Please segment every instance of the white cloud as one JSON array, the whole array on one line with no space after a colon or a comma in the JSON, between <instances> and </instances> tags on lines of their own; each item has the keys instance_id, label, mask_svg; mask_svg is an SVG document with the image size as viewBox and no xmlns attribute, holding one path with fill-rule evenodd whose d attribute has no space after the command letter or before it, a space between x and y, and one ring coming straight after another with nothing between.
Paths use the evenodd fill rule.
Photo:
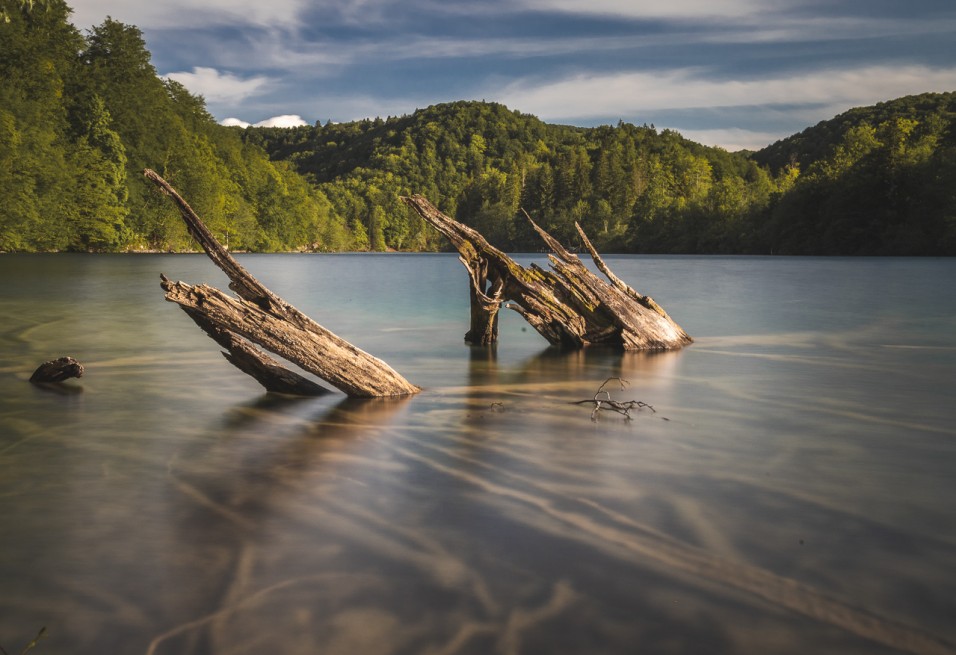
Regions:
<instances>
[{"instance_id":1,"label":"white cloud","mask_svg":"<svg viewBox=\"0 0 956 655\"><path fill-rule=\"evenodd\" d=\"M649 73L639 72L599 75L581 73L563 79L548 81L526 79L499 86L500 92L486 90L483 95L520 111L534 114L547 121L577 123L624 120L642 123L647 114L678 110L691 111L699 109L740 108L740 125L735 127L685 129L676 124L665 125L658 119L658 127L669 127L700 143L722 147L730 151L761 148L792 133L792 124L805 126L828 119L853 107L869 105L907 95L956 89L956 68L939 69L922 66L872 66L846 70L822 70L763 79L722 80L713 78L705 69L687 69ZM760 108L763 117L782 126L781 132L749 130L746 125L747 117L753 115L754 108Z\"/></svg>"},{"instance_id":2,"label":"white cloud","mask_svg":"<svg viewBox=\"0 0 956 655\"><path fill-rule=\"evenodd\" d=\"M119 21L143 28L191 28L224 25L293 26L297 24L300 12L309 5L308 0L270 0L266 3L259 0L205 0L201 3L191 0L168 0L148 2L125 0L71 0L70 5L73 9L72 23L82 30L100 24L109 16Z\"/></svg>"},{"instance_id":3,"label":"white cloud","mask_svg":"<svg viewBox=\"0 0 956 655\"><path fill-rule=\"evenodd\" d=\"M578 119L597 116L613 116L626 117L652 110L769 105L823 105L846 109L854 106L867 105L905 95L933 91L944 91L956 88L956 68L936 69L920 66L875 66L845 70L822 70L767 79L725 80L710 78L706 69L684 69L655 73L633 72L602 75L582 73L557 81L520 80L512 82L497 92L490 90L485 94L509 106L550 119Z\"/></svg>"},{"instance_id":4,"label":"white cloud","mask_svg":"<svg viewBox=\"0 0 956 655\"><path fill-rule=\"evenodd\" d=\"M791 135L774 132L760 132L737 128L719 129L705 129L697 130L676 128L676 130L686 138L701 144L720 147L730 152L746 149L751 150L758 150L772 143Z\"/></svg>"},{"instance_id":5,"label":"white cloud","mask_svg":"<svg viewBox=\"0 0 956 655\"><path fill-rule=\"evenodd\" d=\"M288 114L273 117L259 122L254 125L257 127L293 127L309 125L301 116Z\"/></svg>"},{"instance_id":6,"label":"white cloud","mask_svg":"<svg viewBox=\"0 0 956 655\"><path fill-rule=\"evenodd\" d=\"M269 82L268 78L261 76L244 79L232 74L221 72L213 68L203 67L195 67L192 72L175 72L165 75L170 79L180 83L193 93L201 95L209 102L238 103L245 99L262 93Z\"/></svg>"},{"instance_id":7,"label":"white cloud","mask_svg":"<svg viewBox=\"0 0 956 655\"><path fill-rule=\"evenodd\" d=\"M288 114L272 117L252 124L237 118L232 117L224 119L220 124L229 127L235 126L245 128L252 126L257 127L295 127L309 125L301 116L297 115Z\"/></svg>"},{"instance_id":8,"label":"white cloud","mask_svg":"<svg viewBox=\"0 0 956 655\"><path fill-rule=\"evenodd\" d=\"M301 111L305 114L324 124L328 119L334 123L355 121L370 118L392 116L399 116L412 113L417 109L426 107L435 103L453 101L461 98L453 97L428 95L416 97L388 96L376 96L364 94L332 93L319 89L314 94L298 98L291 109L288 104L284 109L288 110ZM263 114L277 109L273 103L268 106L260 107L259 112Z\"/></svg>"}]
</instances>

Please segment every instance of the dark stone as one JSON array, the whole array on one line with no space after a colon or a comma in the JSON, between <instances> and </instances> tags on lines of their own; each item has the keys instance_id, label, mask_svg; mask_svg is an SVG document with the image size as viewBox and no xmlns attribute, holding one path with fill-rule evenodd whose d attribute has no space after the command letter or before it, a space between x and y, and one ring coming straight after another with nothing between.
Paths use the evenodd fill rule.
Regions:
<instances>
[{"instance_id":1,"label":"dark stone","mask_svg":"<svg viewBox=\"0 0 956 655\"><path fill-rule=\"evenodd\" d=\"M71 357L62 357L57 359L46 362L36 369L29 381L34 384L53 383L60 382L73 377L78 378L83 376L84 368L78 361Z\"/></svg>"}]
</instances>

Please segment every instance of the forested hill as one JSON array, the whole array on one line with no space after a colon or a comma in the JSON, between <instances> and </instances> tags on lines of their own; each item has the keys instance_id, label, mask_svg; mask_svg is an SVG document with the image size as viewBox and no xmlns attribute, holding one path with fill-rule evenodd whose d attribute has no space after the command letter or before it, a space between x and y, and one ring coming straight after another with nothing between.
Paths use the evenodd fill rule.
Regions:
<instances>
[{"instance_id":1,"label":"forested hill","mask_svg":"<svg viewBox=\"0 0 956 655\"><path fill-rule=\"evenodd\" d=\"M790 170L796 183L775 201L764 219L763 232L777 252L804 254L915 254L956 255L956 92L908 96L868 107L856 108L774 144L754 154L753 160L782 178Z\"/></svg>"},{"instance_id":2,"label":"forested hill","mask_svg":"<svg viewBox=\"0 0 956 655\"><path fill-rule=\"evenodd\" d=\"M408 116L289 129L247 128L245 137L309 177L358 232L365 226L371 249L434 247L433 237L396 200L401 194L422 193L447 213L478 228L495 244L510 250L538 249L541 245L523 217L521 208L560 239L576 244L575 221L580 222L601 248L607 251L734 252L743 249L753 213L767 207L779 184L744 154L732 154L688 141L675 132L628 124L588 128L552 125L495 103L463 101L432 106Z\"/></svg>"},{"instance_id":3,"label":"forested hill","mask_svg":"<svg viewBox=\"0 0 956 655\"><path fill-rule=\"evenodd\" d=\"M265 250L298 249L316 243L331 249L351 247L350 236L324 197L284 163L271 161L263 150L242 141L240 133L218 125L198 98L176 83L158 78L139 29L109 19L84 37L68 22L69 8L60 0L0 0L0 198L0 251L100 251L196 249L171 203L145 182L143 168L153 168L174 184L220 238L234 248Z\"/></svg>"},{"instance_id":4,"label":"forested hill","mask_svg":"<svg viewBox=\"0 0 956 655\"><path fill-rule=\"evenodd\" d=\"M0 223L0 251L65 251L181 250L194 248L170 202L147 184L141 170L152 167L172 183L230 248L253 250L437 250L447 245L397 200L399 196L421 192L449 214L480 229L495 244L512 252L540 247L521 210L572 247L577 243L574 222L580 222L603 252L955 255L956 251L956 116L953 93L914 96L848 112L756 153L731 153L688 141L673 131L623 123L591 129L551 124L491 102L456 102L424 108L410 115L288 129L223 127L216 123L200 97L157 75L139 29L109 19L83 36L68 22L70 8L61 0L0 0Z\"/></svg>"},{"instance_id":5,"label":"forested hill","mask_svg":"<svg viewBox=\"0 0 956 655\"><path fill-rule=\"evenodd\" d=\"M777 142L755 153L754 158L757 162L774 170L779 170L795 162L804 169L827 157L844 141L848 132L862 125L876 127L901 119L917 122L914 126L921 133L945 134L956 121L956 92L943 93L929 93L904 97L870 106L854 108L839 115Z\"/></svg>"},{"instance_id":6,"label":"forested hill","mask_svg":"<svg viewBox=\"0 0 956 655\"><path fill-rule=\"evenodd\" d=\"M539 246L520 213L521 207L562 240L575 244L574 221L580 222L604 251L632 252L824 254L956 254L956 162L953 93L913 96L850 111L755 153L730 153L691 142L672 131L625 124L586 129L550 124L490 102L459 102L433 106L408 116L288 129L262 128L245 130L245 139L264 147L273 158L290 162L328 197L335 209L372 248L436 248L431 234L397 204L399 194L423 193L448 213L476 227L502 248L525 251Z\"/></svg>"}]
</instances>

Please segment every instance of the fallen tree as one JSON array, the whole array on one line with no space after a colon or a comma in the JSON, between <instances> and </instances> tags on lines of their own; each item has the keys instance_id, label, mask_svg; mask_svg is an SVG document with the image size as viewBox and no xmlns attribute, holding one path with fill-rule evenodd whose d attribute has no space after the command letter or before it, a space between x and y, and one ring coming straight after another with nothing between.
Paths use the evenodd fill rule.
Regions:
<instances>
[{"instance_id":1,"label":"fallen tree","mask_svg":"<svg viewBox=\"0 0 956 655\"><path fill-rule=\"evenodd\" d=\"M229 351L223 355L239 369L253 377L269 391L302 395L317 395L328 390L288 369L253 345L257 344L322 379L351 397L378 397L414 394L421 391L386 364L323 327L265 287L241 266L215 238L188 204L165 180L152 170L146 169L143 173L174 201L190 233L210 258L230 279L229 287L239 296L235 298L210 285L190 285L160 276L167 300L177 303L207 334Z\"/></svg>"},{"instance_id":2,"label":"fallen tree","mask_svg":"<svg viewBox=\"0 0 956 655\"><path fill-rule=\"evenodd\" d=\"M525 214L526 218L551 251L549 258L551 270L546 270L533 264L528 268L523 267L492 245L477 231L443 214L423 196L415 195L401 199L447 238L457 250L470 278L471 327L464 339L469 343L482 346L496 342L498 313L502 305L517 312L552 345L568 348L579 348L592 345L610 345L629 350L663 350L680 348L692 342L691 338L651 297L640 294L614 275L603 261L580 226L576 224L579 235L598 269L607 277L607 282L590 271L577 256L569 251Z\"/></svg>"}]
</instances>

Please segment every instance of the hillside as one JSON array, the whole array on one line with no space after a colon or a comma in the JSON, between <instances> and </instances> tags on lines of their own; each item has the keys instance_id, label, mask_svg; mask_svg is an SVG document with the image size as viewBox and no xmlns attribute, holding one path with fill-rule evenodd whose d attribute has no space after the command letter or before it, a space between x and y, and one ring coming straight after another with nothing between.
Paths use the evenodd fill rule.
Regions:
<instances>
[{"instance_id":1,"label":"hillside","mask_svg":"<svg viewBox=\"0 0 956 655\"><path fill-rule=\"evenodd\" d=\"M276 250L296 249L319 241L327 248L350 248L347 231L337 220L327 200L284 163L271 161L263 150L244 143L236 132L217 125L201 100L176 83L159 79L139 29L109 19L83 36L68 21L70 8L60 0L37 3L0 0L0 193L4 199L0 214L0 251L67 251L181 250L195 248L171 204L143 180L142 169L152 167L172 182L199 212L218 236L235 249Z\"/></svg>"},{"instance_id":2,"label":"hillside","mask_svg":"<svg viewBox=\"0 0 956 655\"><path fill-rule=\"evenodd\" d=\"M784 178L789 173L795 183L779 197L763 220L761 235L763 243L781 254L956 255L956 93L914 95L868 107L856 108L774 144L753 155L753 160Z\"/></svg>"},{"instance_id":3,"label":"hillside","mask_svg":"<svg viewBox=\"0 0 956 655\"><path fill-rule=\"evenodd\" d=\"M84 36L68 22L70 8L61 0L0 0L0 251L78 251L181 250L194 248L170 203L145 183L142 168L153 168L175 185L229 248L262 251L313 250L439 250L447 244L397 200L402 194L423 193L445 212L480 229L495 245L515 252L540 246L523 216L522 209L562 241L576 246L575 222L580 222L603 252L956 255L956 93L918 95L851 110L754 153L732 153L695 143L672 131L623 123L593 128L553 125L495 103L464 101L430 106L410 115L288 129L223 127L216 123L200 97L157 75L139 29L108 19Z\"/></svg>"},{"instance_id":4,"label":"hillside","mask_svg":"<svg viewBox=\"0 0 956 655\"><path fill-rule=\"evenodd\" d=\"M370 249L422 249L442 245L395 200L400 194L423 193L444 211L478 228L500 247L513 251L540 246L520 212L522 208L555 235L573 244L577 239L573 222L580 222L603 250L654 252L737 252L742 246L741 236L752 213L768 204L777 184L763 170L743 154L732 154L688 141L675 132L621 123L614 127L582 128L550 124L495 103L463 101L432 106L408 116L291 129L255 128L244 130L244 138L265 148L273 158L287 161L316 184L355 231L367 230Z\"/></svg>"},{"instance_id":5,"label":"hillside","mask_svg":"<svg viewBox=\"0 0 956 655\"><path fill-rule=\"evenodd\" d=\"M945 130L956 122L956 92L944 93L929 93L904 97L879 103L875 105L855 108L779 141L755 153L753 157L759 164L777 172L790 164L796 163L804 170L815 162L826 158L842 141L849 130L862 124L875 126L897 119L908 119L924 125L936 125Z\"/></svg>"},{"instance_id":6,"label":"hillside","mask_svg":"<svg viewBox=\"0 0 956 655\"><path fill-rule=\"evenodd\" d=\"M539 247L519 211L524 208L547 229L571 244L575 243L574 222L580 222L604 251L688 253L862 254L956 254L953 93L914 96L852 110L755 153L730 153L691 142L672 131L625 124L587 129L550 124L490 102L457 102L433 106L402 117L287 129L248 129L243 136L310 178L369 249L433 249L443 246L394 200L401 194L423 193L450 214L474 226L505 250L525 250Z\"/></svg>"}]
</instances>

